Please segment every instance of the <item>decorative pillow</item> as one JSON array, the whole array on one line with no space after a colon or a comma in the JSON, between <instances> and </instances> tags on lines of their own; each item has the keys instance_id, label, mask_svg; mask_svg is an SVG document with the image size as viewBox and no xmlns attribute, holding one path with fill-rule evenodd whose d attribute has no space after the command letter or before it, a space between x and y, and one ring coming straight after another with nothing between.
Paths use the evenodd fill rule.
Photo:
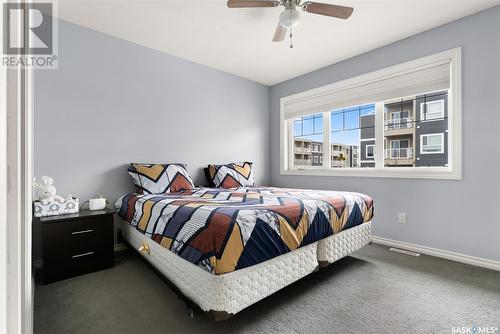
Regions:
<instances>
[{"instance_id":1,"label":"decorative pillow","mask_svg":"<svg viewBox=\"0 0 500 334\"><path fill-rule=\"evenodd\" d=\"M184 164L179 164L175 163L171 164L153 164L131 163L128 171L139 191L145 194L157 194L171 192L175 192L192 189L194 188L194 184Z\"/></svg>"},{"instance_id":2,"label":"decorative pillow","mask_svg":"<svg viewBox=\"0 0 500 334\"><path fill-rule=\"evenodd\" d=\"M255 184L252 168L252 162L240 162L238 163L233 163L222 165L208 165L208 181L216 187L227 188L231 188L249 186L254 186Z\"/></svg>"}]
</instances>

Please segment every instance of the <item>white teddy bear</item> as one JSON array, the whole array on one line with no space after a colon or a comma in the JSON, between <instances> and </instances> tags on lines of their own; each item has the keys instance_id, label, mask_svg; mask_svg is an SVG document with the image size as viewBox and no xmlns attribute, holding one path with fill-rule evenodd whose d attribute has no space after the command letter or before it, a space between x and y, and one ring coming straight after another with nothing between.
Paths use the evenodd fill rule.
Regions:
<instances>
[{"instance_id":1,"label":"white teddy bear","mask_svg":"<svg viewBox=\"0 0 500 334\"><path fill-rule=\"evenodd\" d=\"M56 194L56 189L53 185L53 178L46 176L42 176L41 181L42 183L40 184L36 182L36 179L33 180L33 186L36 191L39 200L43 205L47 205L51 202L56 201L62 204L65 200L62 197Z\"/></svg>"}]
</instances>

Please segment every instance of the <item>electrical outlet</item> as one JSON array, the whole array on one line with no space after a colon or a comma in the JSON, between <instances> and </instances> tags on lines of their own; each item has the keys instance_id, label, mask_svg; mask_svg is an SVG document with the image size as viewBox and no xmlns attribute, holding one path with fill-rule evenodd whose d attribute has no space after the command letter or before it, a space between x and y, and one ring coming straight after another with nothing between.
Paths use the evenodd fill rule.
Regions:
<instances>
[{"instance_id":1,"label":"electrical outlet","mask_svg":"<svg viewBox=\"0 0 500 334\"><path fill-rule=\"evenodd\" d=\"M398 222L401 224L406 224L407 222L407 217L406 213L402 212L401 211L398 215Z\"/></svg>"}]
</instances>

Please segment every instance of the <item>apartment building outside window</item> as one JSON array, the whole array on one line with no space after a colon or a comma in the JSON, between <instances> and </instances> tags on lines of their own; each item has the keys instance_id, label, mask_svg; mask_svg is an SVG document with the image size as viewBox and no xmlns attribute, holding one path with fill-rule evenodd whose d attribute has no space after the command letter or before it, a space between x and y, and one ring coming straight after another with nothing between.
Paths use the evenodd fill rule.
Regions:
<instances>
[{"instance_id":1,"label":"apartment building outside window","mask_svg":"<svg viewBox=\"0 0 500 334\"><path fill-rule=\"evenodd\" d=\"M445 167L449 164L446 146L448 127L447 111L448 103L448 90L445 90L390 100L384 102L384 167ZM361 123L370 124L375 123L375 115L366 115ZM374 130L361 137L361 140L370 143L375 132ZM374 162L366 160L361 164L367 167L373 166ZM421 156L424 154L434 154L431 156Z\"/></svg>"},{"instance_id":2,"label":"apartment building outside window","mask_svg":"<svg viewBox=\"0 0 500 334\"><path fill-rule=\"evenodd\" d=\"M294 120L294 164L297 166L322 166L323 126L323 114L314 114L298 118Z\"/></svg>"},{"instance_id":3,"label":"apartment building outside window","mask_svg":"<svg viewBox=\"0 0 500 334\"><path fill-rule=\"evenodd\" d=\"M329 155L330 167L335 168L342 168L361 167L360 151L362 132L369 128L373 128L373 124L362 128L360 124L361 116L372 114L374 113L374 104L353 107L335 110L330 113L330 143ZM294 164L297 166L323 166L323 116L319 114L296 118L293 120L294 128Z\"/></svg>"}]
</instances>

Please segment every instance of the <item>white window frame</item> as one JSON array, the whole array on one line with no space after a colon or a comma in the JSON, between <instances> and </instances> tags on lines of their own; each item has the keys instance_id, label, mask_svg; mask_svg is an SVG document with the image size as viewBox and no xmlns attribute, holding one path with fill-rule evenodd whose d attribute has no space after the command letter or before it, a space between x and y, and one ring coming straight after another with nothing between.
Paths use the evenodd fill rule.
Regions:
<instances>
[{"instance_id":1,"label":"white window frame","mask_svg":"<svg viewBox=\"0 0 500 334\"><path fill-rule=\"evenodd\" d=\"M365 146L365 158L370 159L370 158L374 158L375 156L375 144L370 144ZM368 154L368 147L373 147L373 153L370 157Z\"/></svg>"},{"instance_id":2,"label":"white window frame","mask_svg":"<svg viewBox=\"0 0 500 334\"><path fill-rule=\"evenodd\" d=\"M445 113L445 103L444 99L439 99L441 100L437 100L422 102L420 104L420 121L425 122L435 121L444 119ZM427 118L428 114L424 116L424 110L428 108L424 107L427 106L433 103L440 103L441 109L440 114L442 115L439 117L429 119Z\"/></svg>"},{"instance_id":3,"label":"white window frame","mask_svg":"<svg viewBox=\"0 0 500 334\"><path fill-rule=\"evenodd\" d=\"M420 137L420 153L421 155L436 154L444 154L444 133L431 133L427 134L421 134ZM424 145L422 143L424 137L428 137L431 136L440 136L441 145L441 149L440 151L426 152L423 149Z\"/></svg>"},{"instance_id":4,"label":"white window frame","mask_svg":"<svg viewBox=\"0 0 500 334\"><path fill-rule=\"evenodd\" d=\"M435 179L449 179L460 180L462 176L462 97L461 48L453 49L386 68L373 72L338 82L281 98L280 103L280 175L308 175L331 176L408 178ZM415 72L421 68L425 68L444 61L448 61L450 65L450 76L448 96L448 166L444 167L384 167L384 103L375 101L375 163L374 167L331 168L329 158L324 158L322 166L293 166L293 121L285 121L285 107L297 105L304 106L314 106L320 98L322 103L327 96L341 92L346 92L351 88L377 82L386 78ZM331 157L330 132L330 121L331 111L314 107L310 107L311 114L323 112L323 157ZM430 90L422 93L428 93L434 90Z\"/></svg>"}]
</instances>

